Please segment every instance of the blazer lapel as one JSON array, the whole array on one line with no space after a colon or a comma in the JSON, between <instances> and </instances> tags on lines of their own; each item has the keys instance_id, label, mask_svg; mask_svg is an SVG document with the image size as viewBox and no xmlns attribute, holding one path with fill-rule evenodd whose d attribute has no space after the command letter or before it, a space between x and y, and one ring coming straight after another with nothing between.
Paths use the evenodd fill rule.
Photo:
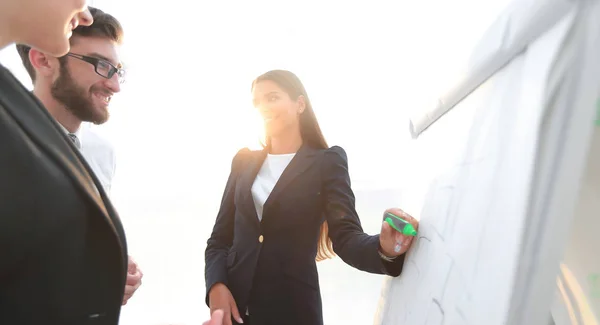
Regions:
<instances>
[{"instance_id":1,"label":"blazer lapel","mask_svg":"<svg viewBox=\"0 0 600 325\"><path fill-rule=\"evenodd\" d=\"M122 231L117 231L102 199L106 200L102 187L96 178L86 168L87 164L76 148L68 140L54 119L34 96L18 83L6 69L0 66L0 91L5 93L0 98L3 106L33 141L54 160L62 166L68 176L73 178L74 182L95 206L102 211L118 238L123 248L126 248L121 237ZM110 212L115 213L110 205ZM95 186L100 195L96 194ZM8 94L7 90L13 92Z\"/></svg>"},{"instance_id":2,"label":"blazer lapel","mask_svg":"<svg viewBox=\"0 0 600 325\"><path fill-rule=\"evenodd\" d=\"M277 199L278 197L293 180L305 172L316 160L316 153L319 151L306 145L303 145L290 162L280 177L265 203L263 209L263 215L262 222L264 222L270 208Z\"/></svg>"},{"instance_id":3,"label":"blazer lapel","mask_svg":"<svg viewBox=\"0 0 600 325\"><path fill-rule=\"evenodd\" d=\"M251 152L247 163L240 172L240 190L243 196L242 197L243 205L244 209L250 211L249 215L255 225L259 226L259 221L251 191L255 179L259 171L262 166L267 155L267 148L260 151Z\"/></svg>"},{"instance_id":4,"label":"blazer lapel","mask_svg":"<svg viewBox=\"0 0 600 325\"><path fill-rule=\"evenodd\" d=\"M268 215L268 211L282 191L295 179L307 170L316 160L316 155L318 151L308 146L303 145L285 169L270 194L263 207L263 216L259 224L258 216L257 216L252 195L252 187L258 173L264 162L268 152L266 148L261 151L255 152L250 156L249 163L245 165L240 173L240 190L242 194L243 209L250 211L249 215L253 222L258 226L265 221Z\"/></svg>"}]
</instances>

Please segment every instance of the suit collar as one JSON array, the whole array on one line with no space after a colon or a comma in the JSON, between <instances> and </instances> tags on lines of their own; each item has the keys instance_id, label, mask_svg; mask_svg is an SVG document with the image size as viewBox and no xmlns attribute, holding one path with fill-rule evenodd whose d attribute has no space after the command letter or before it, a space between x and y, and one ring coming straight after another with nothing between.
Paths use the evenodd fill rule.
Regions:
<instances>
[{"instance_id":1,"label":"suit collar","mask_svg":"<svg viewBox=\"0 0 600 325\"><path fill-rule=\"evenodd\" d=\"M65 134L69 134L71 133L75 135L79 138L81 138L82 132L82 126L81 126L74 132L69 132L61 123L56 120L57 123L56 123Z\"/></svg>"},{"instance_id":2,"label":"suit collar","mask_svg":"<svg viewBox=\"0 0 600 325\"><path fill-rule=\"evenodd\" d=\"M301 147L285 169L271 192L263 207L263 215L261 222L269 219L270 210L277 205L278 198L290 185L297 177L301 175L309 168L313 165L316 160L318 150L306 145L302 145ZM246 195L247 199L245 200L248 204L247 209L253 212L249 215L258 223L258 217L255 209L251 191L254 181L268 154L268 148L255 152L252 156L247 168L242 173L241 182L242 190Z\"/></svg>"},{"instance_id":3,"label":"suit collar","mask_svg":"<svg viewBox=\"0 0 600 325\"><path fill-rule=\"evenodd\" d=\"M317 150L314 149L306 145L303 145L296 154L284 171L280 177L264 205L264 211L268 211L269 207L275 202L276 202L278 197L295 179L306 171L314 163Z\"/></svg>"}]
</instances>

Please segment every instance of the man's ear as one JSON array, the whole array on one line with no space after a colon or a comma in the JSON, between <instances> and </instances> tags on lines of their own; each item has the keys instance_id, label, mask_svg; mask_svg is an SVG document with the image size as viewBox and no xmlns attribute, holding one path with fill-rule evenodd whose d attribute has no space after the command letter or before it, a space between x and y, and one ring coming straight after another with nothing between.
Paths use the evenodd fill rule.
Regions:
<instances>
[{"instance_id":1,"label":"man's ear","mask_svg":"<svg viewBox=\"0 0 600 325\"><path fill-rule=\"evenodd\" d=\"M29 52L29 59L38 76L42 76L49 77L53 75L58 71L60 63L59 63L57 58L35 49L31 48Z\"/></svg>"}]
</instances>

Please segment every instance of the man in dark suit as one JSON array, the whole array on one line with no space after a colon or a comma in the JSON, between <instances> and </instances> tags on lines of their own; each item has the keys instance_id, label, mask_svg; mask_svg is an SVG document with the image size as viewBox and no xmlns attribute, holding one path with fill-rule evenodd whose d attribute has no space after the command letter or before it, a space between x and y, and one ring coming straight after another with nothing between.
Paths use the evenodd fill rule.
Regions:
<instances>
[{"instance_id":1,"label":"man in dark suit","mask_svg":"<svg viewBox=\"0 0 600 325\"><path fill-rule=\"evenodd\" d=\"M0 324L23 325L45 325L118 324L121 305L123 301L127 270L127 250L125 234L118 216L99 181L76 147L36 97L31 93L0 63ZM0 21L8 23L0 26L0 49L14 42L22 42L58 57L64 56L70 49L69 36L78 25L89 26L93 20L84 1L4 0L0 4ZM215 311L206 325L221 325L223 320L223 311Z\"/></svg>"},{"instance_id":2,"label":"man in dark suit","mask_svg":"<svg viewBox=\"0 0 600 325\"><path fill-rule=\"evenodd\" d=\"M13 77L7 69L0 67L0 324L117 324L125 289L128 259L125 235L121 222L100 183L77 149L38 100ZM58 60L46 64L58 64Z\"/></svg>"},{"instance_id":3,"label":"man in dark suit","mask_svg":"<svg viewBox=\"0 0 600 325\"><path fill-rule=\"evenodd\" d=\"M115 17L96 8L89 8L94 21L91 26L80 26L73 30L73 34L70 40L71 48L68 54L59 58L22 44L16 45L24 66L32 79L34 87L33 92L78 148L88 164L104 186L105 193L109 193L114 163L112 159L114 155L112 147L108 142L88 129L81 127L83 122L102 124L109 119L109 104L113 95L120 92L120 85L124 79L124 70L120 67L119 50L124 35L122 25ZM143 274L136 263L129 256L127 282L123 304L125 305L141 284Z\"/></svg>"},{"instance_id":4,"label":"man in dark suit","mask_svg":"<svg viewBox=\"0 0 600 325\"><path fill-rule=\"evenodd\" d=\"M117 324L124 292L127 269L127 249L124 231L118 216L97 179L76 148L36 98L4 68L0 67L0 157L0 324L82 324L98 320L97 324Z\"/></svg>"}]
</instances>

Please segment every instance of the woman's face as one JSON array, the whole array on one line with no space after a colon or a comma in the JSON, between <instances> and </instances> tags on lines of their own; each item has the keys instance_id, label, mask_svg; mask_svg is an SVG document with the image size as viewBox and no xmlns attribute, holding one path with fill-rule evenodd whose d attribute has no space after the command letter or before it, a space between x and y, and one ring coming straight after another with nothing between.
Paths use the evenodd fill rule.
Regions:
<instances>
[{"instance_id":1,"label":"woman's face","mask_svg":"<svg viewBox=\"0 0 600 325\"><path fill-rule=\"evenodd\" d=\"M254 107L258 109L264 121L264 125L267 136L275 137L279 136L285 132L291 130L299 129L299 117L305 107L304 98L301 96L296 99L292 99L288 94L273 81L265 80L255 84L252 93Z\"/></svg>"},{"instance_id":2,"label":"woman's face","mask_svg":"<svg viewBox=\"0 0 600 325\"><path fill-rule=\"evenodd\" d=\"M28 45L42 51L57 57L65 55L70 49L69 39L73 30L79 25L89 26L92 22L92 18L90 13L87 8L86 0L9 0L15 1L17 10L13 17L17 17L14 22L15 29L17 34L16 42Z\"/></svg>"}]
</instances>

